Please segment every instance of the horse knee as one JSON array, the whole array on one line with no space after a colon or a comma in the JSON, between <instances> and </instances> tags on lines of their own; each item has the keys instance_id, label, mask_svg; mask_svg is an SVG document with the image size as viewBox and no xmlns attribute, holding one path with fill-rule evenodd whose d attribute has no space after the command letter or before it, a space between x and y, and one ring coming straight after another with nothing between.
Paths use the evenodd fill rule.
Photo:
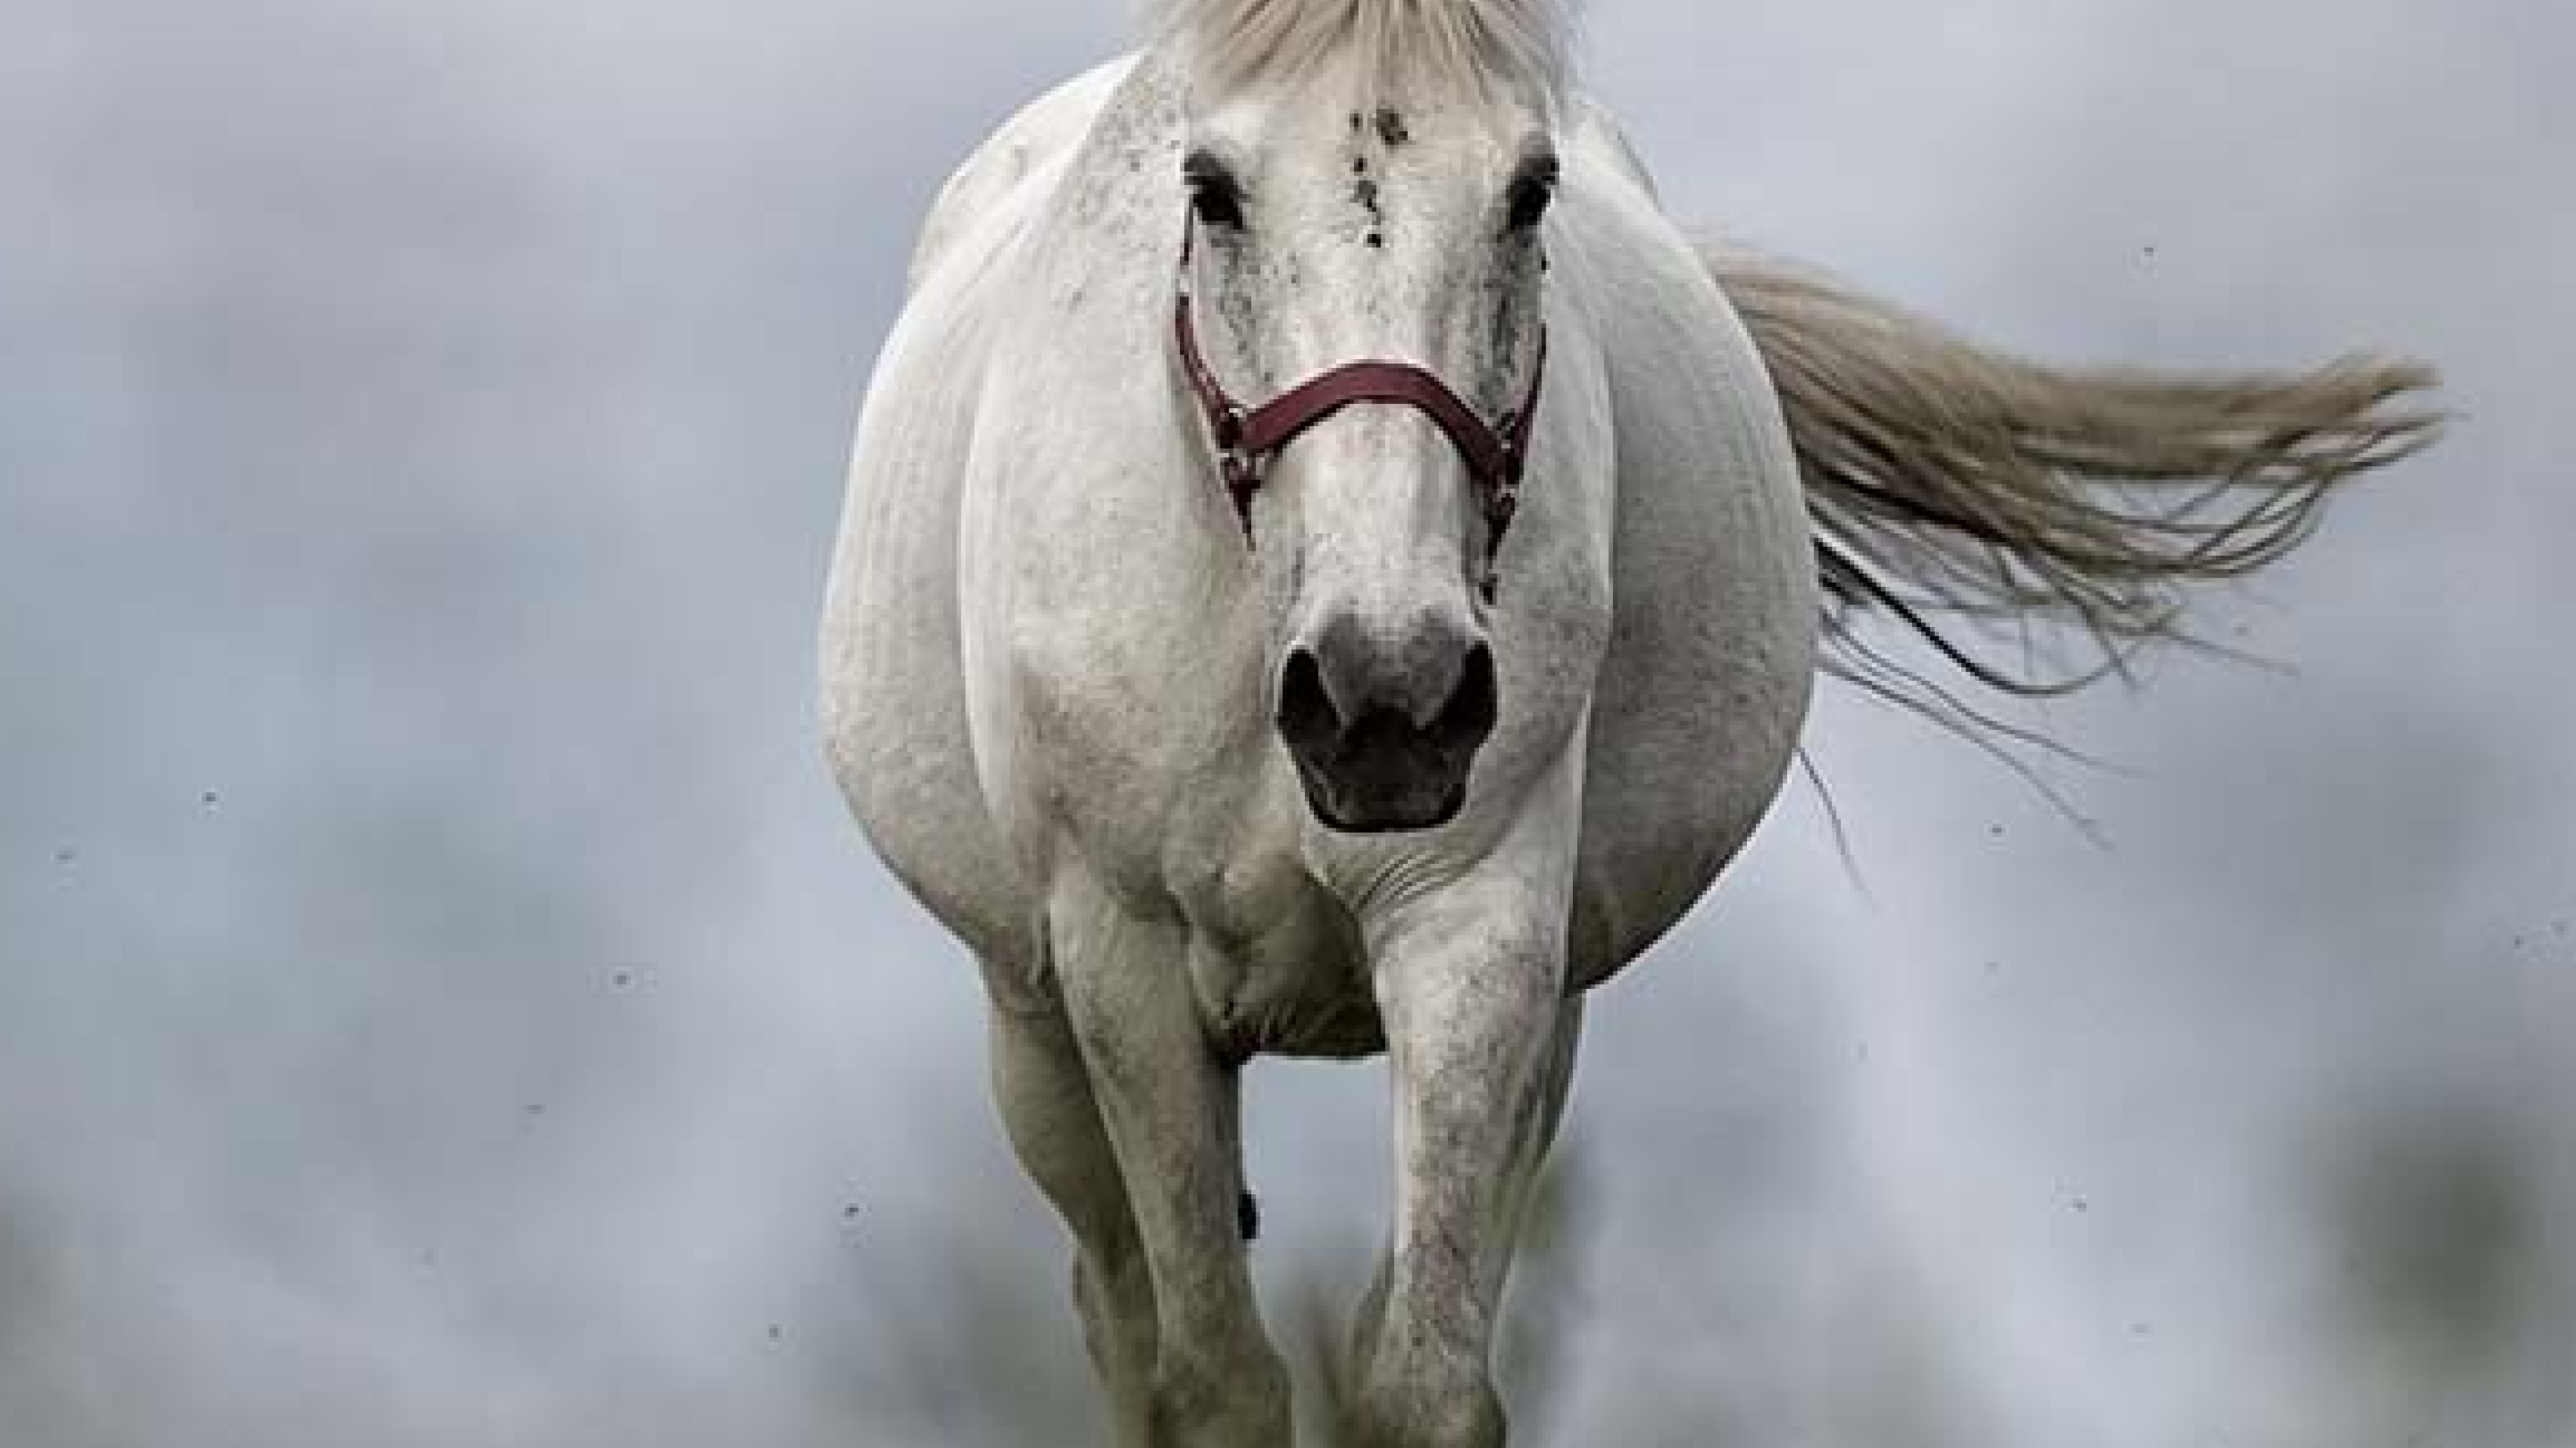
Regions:
<instances>
[{"instance_id":1,"label":"horse knee","mask_svg":"<svg viewBox=\"0 0 2576 1448\"><path fill-rule=\"evenodd\" d=\"M1372 1383L1359 1404L1357 1438L1359 1448L1505 1448L1507 1415L1489 1377L1477 1373L1463 1380L1442 1382L1422 1377Z\"/></svg>"},{"instance_id":2,"label":"horse knee","mask_svg":"<svg viewBox=\"0 0 2576 1448\"><path fill-rule=\"evenodd\" d=\"M1156 1321L1151 1285L1141 1256L1131 1253L1114 1260L1086 1251L1076 1256L1072 1276L1072 1295L1094 1365L1104 1373L1141 1382L1155 1360Z\"/></svg>"},{"instance_id":3,"label":"horse knee","mask_svg":"<svg viewBox=\"0 0 2576 1448\"><path fill-rule=\"evenodd\" d=\"M1506 1439L1507 1418L1488 1371L1479 1365L1477 1349L1461 1343L1435 1350L1416 1340L1408 1351L1405 1337L1388 1340L1393 1259L1382 1257L1353 1317L1340 1371L1328 1385L1340 1438L1350 1448L1500 1448Z\"/></svg>"},{"instance_id":4,"label":"horse knee","mask_svg":"<svg viewBox=\"0 0 2576 1448\"><path fill-rule=\"evenodd\" d=\"M1266 1342L1243 1344L1230 1351L1167 1342L1158 1364L1154 1389L1157 1448L1291 1448L1291 1391L1285 1364Z\"/></svg>"}]
</instances>

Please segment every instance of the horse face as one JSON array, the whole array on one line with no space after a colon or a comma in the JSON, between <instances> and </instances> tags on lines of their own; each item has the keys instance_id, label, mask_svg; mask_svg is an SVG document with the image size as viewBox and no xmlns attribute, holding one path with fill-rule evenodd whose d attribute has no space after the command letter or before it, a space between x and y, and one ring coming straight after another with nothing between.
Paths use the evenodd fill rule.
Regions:
<instances>
[{"instance_id":1,"label":"horse face","mask_svg":"<svg viewBox=\"0 0 2576 1448\"><path fill-rule=\"evenodd\" d=\"M1555 189L1558 161L1536 108L1494 104L1325 106L1303 91L1240 99L1194 122L1183 164L1195 231L1192 284L1202 347L1228 393L1255 406L1349 362L1382 361L1423 367L1484 419L1499 419L1530 395L1542 354L1543 219ZM1502 704L1490 631L1489 552L1498 535L1488 491L1439 424L1414 406L1355 405L1330 414L1270 459L1245 517L1273 626L1273 716L1316 817L1351 833L1422 829L1448 823L1465 804L1472 760L1496 726Z\"/></svg>"}]
</instances>

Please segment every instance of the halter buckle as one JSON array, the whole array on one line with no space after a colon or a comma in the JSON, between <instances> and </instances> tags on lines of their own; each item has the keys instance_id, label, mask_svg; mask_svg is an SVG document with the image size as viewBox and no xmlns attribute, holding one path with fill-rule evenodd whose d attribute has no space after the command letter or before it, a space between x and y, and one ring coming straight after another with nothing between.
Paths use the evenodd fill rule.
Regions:
<instances>
[{"instance_id":1,"label":"halter buckle","mask_svg":"<svg viewBox=\"0 0 2576 1448\"><path fill-rule=\"evenodd\" d=\"M1231 457L1245 457L1242 445L1249 425L1249 415L1239 403L1228 400L1210 410L1210 423L1213 442L1218 451Z\"/></svg>"},{"instance_id":2,"label":"halter buckle","mask_svg":"<svg viewBox=\"0 0 2576 1448\"><path fill-rule=\"evenodd\" d=\"M1230 429L1236 441L1219 445L1218 454L1223 482L1235 510L1248 548L1254 544L1251 510L1252 501L1262 482L1259 460L1240 445L1240 426Z\"/></svg>"}]
</instances>

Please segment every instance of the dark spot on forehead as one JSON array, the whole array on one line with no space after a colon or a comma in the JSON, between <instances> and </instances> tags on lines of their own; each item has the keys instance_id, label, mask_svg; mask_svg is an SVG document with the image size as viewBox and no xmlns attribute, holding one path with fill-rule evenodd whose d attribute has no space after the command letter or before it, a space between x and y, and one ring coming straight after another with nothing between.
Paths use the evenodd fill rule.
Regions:
<instances>
[{"instance_id":1,"label":"dark spot on forehead","mask_svg":"<svg viewBox=\"0 0 2576 1448\"><path fill-rule=\"evenodd\" d=\"M1374 122L1377 133L1381 141L1390 148L1400 147L1408 143L1411 137L1401 113L1390 107L1384 107L1375 112Z\"/></svg>"},{"instance_id":2,"label":"dark spot on forehead","mask_svg":"<svg viewBox=\"0 0 2576 1448\"><path fill-rule=\"evenodd\" d=\"M1349 114L1349 124L1351 129L1356 132L1362 129L1365 123L1362 114L1356 110Z\"/></svg>"},{"instance_id":3,"label":"dark spot on forehead","mask_svg":"<svg viewBox=\"0 0 2576 1448\"><path fill-rule=\"evenodd\" d=\"M1373 179L1363 176L1353 185L1353 199L1373 216L1381 215L1379 184Z\"/></svg>"}]
</instances>

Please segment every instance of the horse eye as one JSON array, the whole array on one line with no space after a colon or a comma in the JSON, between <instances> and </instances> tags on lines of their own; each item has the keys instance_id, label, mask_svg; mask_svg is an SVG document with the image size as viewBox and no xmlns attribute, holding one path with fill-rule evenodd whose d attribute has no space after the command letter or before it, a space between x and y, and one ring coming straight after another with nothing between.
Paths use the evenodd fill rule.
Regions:
<instances>
[{"instance_id":1,"label":"horse eye","mask_svg":"<svg viewBox=\"0 0 2576 1448\"><path fill-rule=\"evenodd\" d=\"M1515 232L1524 232L1534 229L1542 219L1554 198L1559 180L1559 165L1553 158L1541 158L1525 163L1514 176L1508 195L1508 227Z\"/></svg>"},{"instance_id":2,"label":"horse eye","mask_svg":"<svg viewBox=\"0 0 2576 1448\"><path fill-rule=\"evenodd\" d=\"M1194 154L1184 163L1184 179L1190 191L1191 204L1200 221L1211 228L1239 231L1244 225L1241 186L1234 176L1223 164L1204 154Z\"/></svg>"}]
</instances>

